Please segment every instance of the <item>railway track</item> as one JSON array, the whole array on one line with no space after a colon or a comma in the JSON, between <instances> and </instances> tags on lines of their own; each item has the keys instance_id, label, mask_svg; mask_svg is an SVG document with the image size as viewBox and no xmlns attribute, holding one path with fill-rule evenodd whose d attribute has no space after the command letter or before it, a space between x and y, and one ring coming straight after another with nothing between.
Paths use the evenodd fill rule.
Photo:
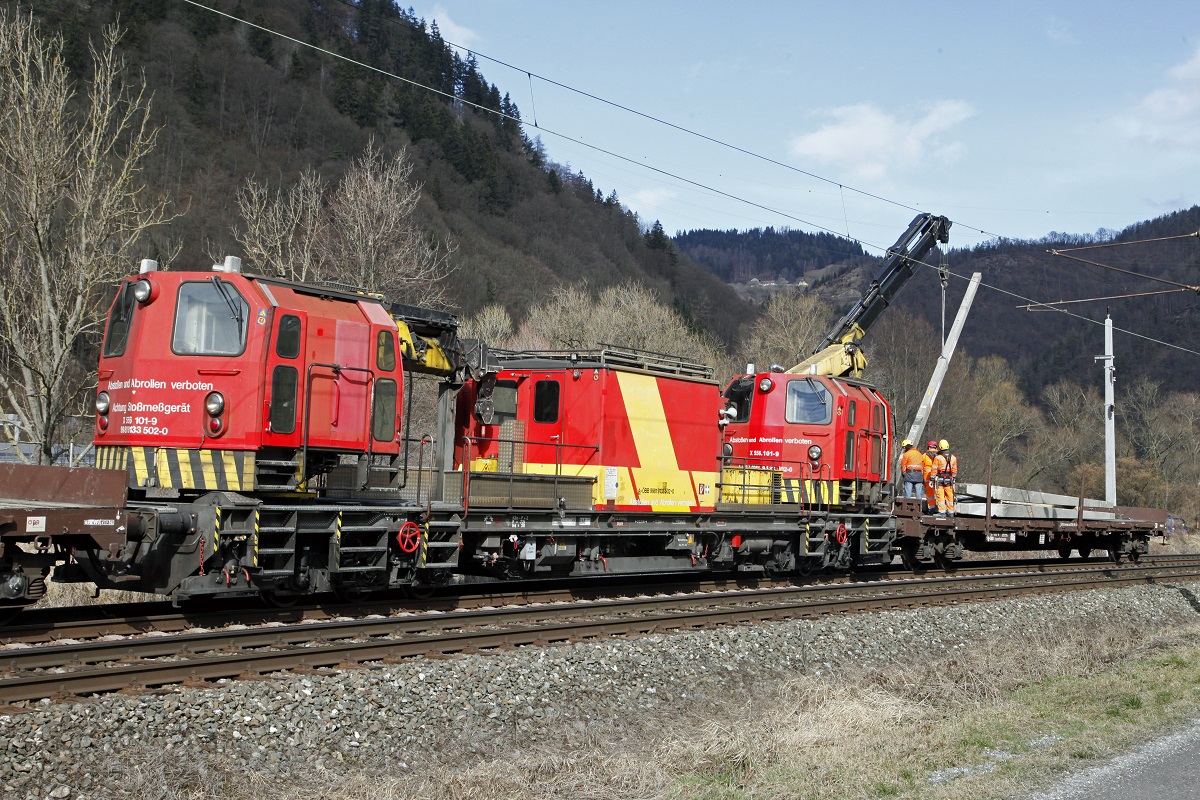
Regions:
<instances>
[{"instance_id":1,"label":"railway track","mask_svg":"<svg viewBox=\"0 0 1200 800\"><path fill-rule=\"evenodd\" d=\"M16 624L0 627L0 649L18 644L44 644L222 628L231 625L279 625L363 617L439 611L449 612L488 607L584 601L631 595L671 595L804 585L867 584L880 581L930 579L946 574L939 570L917 573L889 566L868 568L857 573L794 579L705 578L701 580L657 578L652 582L625 579L622 583L574 581L565 586L535 582L524 584L502 583L471 583L440 589L435 596L422 600L383 598L357 602L317 602L283 608L262 608L239 606L178 610L165 601L126 604L27 609ZM1078 568L1082 564L1109 564L1105 561L1076 561L1012 560L1001 562L967 562L959 565L953 574L966 575L1041 571L1047 573ZM1200 556L1160 556L1142 559L1142 565L1200 563Z\"/></svg>"},{"instance_id":2,"label":"railway track","mask_svg":"<svg viewBox=\"0 0 1200 800\"><path fill-rule=\"evenodd\" d=\"M737 623L934 605L1044 593L1200 578L1200 560L1194 558L1122 566L1100 563L1067 563L1031 570L991 571L906 579L880 578L864 582L679 593L664 595L514 604L404 613L399 615L274 624L132 638L32 646L0 652L0 705L129 689L142 690L164 685L260 676L279 671L341 667L420 656L435 656L517 646L546 644Z\"/></svg>"}]
</instances>

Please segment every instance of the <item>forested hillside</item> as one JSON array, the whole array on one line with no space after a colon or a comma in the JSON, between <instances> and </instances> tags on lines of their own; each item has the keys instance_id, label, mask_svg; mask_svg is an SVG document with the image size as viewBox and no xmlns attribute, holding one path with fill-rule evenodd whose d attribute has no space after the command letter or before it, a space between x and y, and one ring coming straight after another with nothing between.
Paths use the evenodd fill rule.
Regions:
<instances>
[{"instance_id":1,"label":"forested hillside","mask_svg":"<svg viewBox=\"0 0 1200 800\"><path fill-rule=\"evenodd\" d=\"M747 282L752 279L786 280L794 283L812 271L848 259L864 255L862 247L857 243L829 233L810 234L800 231L769 227L741 232L734 230L694 230L681 233L673 238L681 251L707 266L722 280L732 283Z\"/></svg>"},{"instance_id":2,"label":"forested hillside","mask_svg":"<svg viewBox=\"0 0 1200 800\"><path fill-rule=\"evenodd\" d=\"M246 177L287 189L305 167L314 167L325 181L336 182L372 138L386 154L406 147L423 190L418 215L432 237L451 244L450 302L465 314L497 301L519 316L558 287L588 287L593 291L631 281L652 287L662 301L725 341L732 340L739 324L754 314L718 278L679 253L671 241L622 207L617 196L547 160L539 141L530 139L515 120L521 113L509 96L487 80L473 59L462 59L445 44L436 28L385 0L211 0L212 7L439 91L440 95L181 2L134 0L94 3L77 0L39 0L32 9L44 32L62 34L68 63L81 78L88 65L88 41L96 41L104 25L118 20L124 31L122 54L129 65L143 72L153 99L151 121L162 129L146 175L149 190L168 196L178 217L154 233L153 255L179 268L240 252L233 233L240 223L235 198ZM28 8L30 3L6 1L3 6Z\"/></svg>"}]
</instances>

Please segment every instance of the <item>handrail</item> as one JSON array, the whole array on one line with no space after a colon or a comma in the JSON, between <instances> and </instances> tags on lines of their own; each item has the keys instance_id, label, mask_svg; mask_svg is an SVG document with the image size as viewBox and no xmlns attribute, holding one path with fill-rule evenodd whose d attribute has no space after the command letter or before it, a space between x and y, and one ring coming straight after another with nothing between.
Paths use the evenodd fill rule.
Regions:
<instances>
[{"instance_id":1,"label":"handrail","mask_svg":"<svg viewBox=\"0 0 1200 800\"><path fill-rule=\"evenodd\" d=\"M787 465L798 465L798 477L793 479L802 481L809 480L816 482L824 480L833 481L832 466L827 463L821 463L814 474L811 462L806 460L773 459L765 463L761 457L731 456L718 456L721 479L718 483L718 495L717 502L722 502L725 488L724 471L728 469L740 469L747 473L752 471L782 473L781 467ZM805 492L801 491L799 504L804 515L810 513L810 509L806 508L805 498L809 506L819 507L823 505L827 508L834 504L835 497L824 498L824 491L819 492L824 502L812 502ZM762 486L752 486L744 478L740 484L730 484L741 489L744 497L752 489L762 490Z\"/></svg>"},{"instance_id":2,"label":"handrail","mask_svg":"<svg viewBox=\"0 0 1200 800\"><path fill-rule=\"evenodd\" d=\"M464 521L469 507L469 500L472 451L483 449L478 446L487 443L553 446L555 450L554 483L555 498L558 497L559 481L564 467L563 450L568 448L594 451L598 453L601 449L599 445L570 444L554 439L547 441L532 440L507 437L491 437L463 436L463 456L462 457ZM515 468L507 473L508 495L508 505L512 508L514 501L514 480L516 475Z\"/></svg>"}]
</instances>

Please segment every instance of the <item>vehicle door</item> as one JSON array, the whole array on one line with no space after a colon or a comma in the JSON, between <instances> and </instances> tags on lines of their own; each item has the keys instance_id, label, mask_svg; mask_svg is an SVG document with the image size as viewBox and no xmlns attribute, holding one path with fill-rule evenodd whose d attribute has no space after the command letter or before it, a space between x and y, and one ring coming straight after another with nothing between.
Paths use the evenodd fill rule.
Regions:
<instances>
[{"instance_id":1,"label":"vehicle door","mask_svg":"<svg viewBox=\"0 0 1200 800\"><path fill-rule=\"evenodd\" d=\"M304 311L277 308L266 356L267 390L265 400L263 427L263 441L265 446L300 447L302 423L306 409L304 344L307 327L307 316Z\"/></svg>"},{"instance_id":2,"label":"vehicle door","mask_svg":"<svg viewBox=\"0 0 1200 800\"><path fill-rule=\"evenodd\" d=\"M522 415L526 421L525 439L526 443L526 463L544 465L541 469L558 473L563 462L564 396L562 374L553 372L533 372L523 386L527 413Z\"/></svg>"}]
</instances>

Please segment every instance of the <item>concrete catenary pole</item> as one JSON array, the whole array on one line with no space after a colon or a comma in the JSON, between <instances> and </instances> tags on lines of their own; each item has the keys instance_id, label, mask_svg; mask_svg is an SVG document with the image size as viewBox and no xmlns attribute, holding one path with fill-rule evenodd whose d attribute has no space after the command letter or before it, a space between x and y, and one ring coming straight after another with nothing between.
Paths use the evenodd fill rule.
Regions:
<instances>
[{"instance_id":1,"label":"concrete catenary pole","mask_svg":"<svg viewBox=\"0 0 1200 800\"><path fill-rule=\"evenodd\" d=\"M1113 331L1111 315L1106 314L1105 329L1105 353L1094 358L1101 362L1104 370L1104 383L1105 391L1104 406L1105 428L1105 500L1108 505L1117 506L1116 479L1115 432L1115 359L1113 341Z\"/></svg>"},{"instance_id":2,"label":"concrete catenary pole","mask_svg":"<svg viewBox=\"0 0 1200 800\"><path fill-rule=\"evenodd\" d=\"M981 279L981 272L972 275L949 335L944 344L934 371L912 425L906 438L914 442L919 442L949 365Z\"/></svg>"}]
</instances>

